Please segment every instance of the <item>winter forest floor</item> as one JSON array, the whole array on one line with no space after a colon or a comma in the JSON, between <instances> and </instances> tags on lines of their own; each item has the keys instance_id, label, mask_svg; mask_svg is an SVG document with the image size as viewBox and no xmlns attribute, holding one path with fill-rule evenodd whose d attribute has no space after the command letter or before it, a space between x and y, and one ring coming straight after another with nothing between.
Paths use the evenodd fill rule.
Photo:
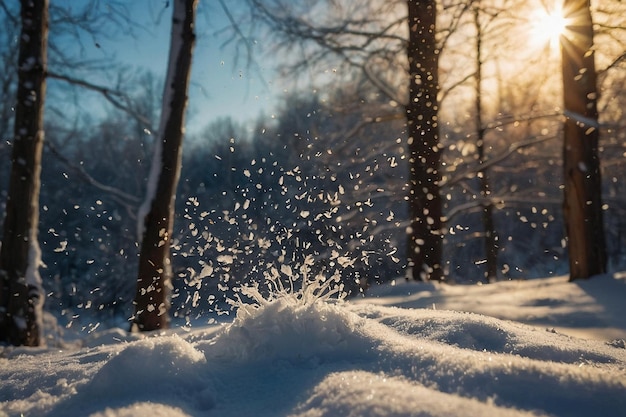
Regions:
<instances>
[{"instance_id":1,"label":"winter forest floor","mask_svg":"<svg viewBox=\"0 0 626 417\"><path fill-rule=\"evenodd\" d=\"M286 296L254 305L241 305L235 318L226 324L172 330L156 336L131 335L118 328L94 332L71 345L34 349L6 347L0 349L0 416L300 416L305 417L344 416L626 416L626 275L614 274L572 284L564 277L502 282L480 286L460 286L404 282L372 288L366 297L342 302Z\"/></svg>"}]
</instances>

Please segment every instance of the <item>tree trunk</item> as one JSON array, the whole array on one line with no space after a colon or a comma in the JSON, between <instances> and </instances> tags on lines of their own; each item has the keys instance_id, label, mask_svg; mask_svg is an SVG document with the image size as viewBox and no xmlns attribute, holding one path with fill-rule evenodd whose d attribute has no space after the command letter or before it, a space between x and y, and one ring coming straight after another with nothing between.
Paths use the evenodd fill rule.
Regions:
<instances>
[{"instance_id":1,"label":"tree trunk","mask_svg":"<svg viewBox=\"0 0 626 417\"><path fill-rule=\"evenodd\" d=\"M593 46L593 30L589 0L564 0L564 16L568 21L567 32L561 37L562 69L565 113L563 150L564 166L564 200L563 207L568 245L570 272L570 280L585 278L606 272L606 255L601 193L601 177L598 153L599 129L597 105L597 93Z\"/></svg>"},{"instance_id":2,"label":"tree trunk","mask_svg":"<svg viewBox=\"0 0 626 417\"><path fill-rule=\"evenodd\" d=\"M476 64L475 87L475 101L477 140L477 148L479 168L478 176L480 183L480 192L483 203L482 214L481 218L483 223L484 239L483 244L486 264L485 278L487 282L492 282L497 280L498 273L498 239L493 216L493 205L490 200L490 187L489 174L487 169L482 167L485 161L485 130L483 126L482 113L483 111L482 100L482 30L480 20L479 4L474 7L474 20L476 31Z\"/></svg>"},{"instance_id":3,"label":"tree trunk","mask_svg":"<svg viewBox=\"0 0 626 417\"><path fill-rule=\"evenodd\" d=\"M139 330L148 331L167 328L169 324L169 296L172 277L170 247L173 225L176 190L180 175L184 126L184 118L187 102L187 96L195 38L194 27L197 0L174 0L173 5L172 31L168 67L164 91L160 127L150 174L146 199L139 212L140 236L142 237L136 295L134 300L135 312L133 320Z\"/></svg>"},{"instance_id":4,"label":"tree trunk","mask_svg":"<svg viewBox=\"0 0 626 417\"><path fill-rule=\"evenodd\" d=\"M439 53L436 42L436 0L423 1L408 0L408 18L409 36L407 49L409 69L409 101L406 107L409 161L410 171L409 175L410 189L408 198L411 223L408 232L408 257L412 278L416 280L442 280L442 205L439 191L440 175L440 158L438 112L438 59Z\"/></svg>"},{"instance_id":5,"label":"tree trunk","mask_svg":"<svg viewBox=\"0 0 626 417\"><path fill-rule=\"evenodd\" d=\"M36 346L41 345L43 292L39 274L40 252L38 239L40 175L43 140L43 111L46 88L45 76L47 60L48 0L21 0L21 30L18 63L18 84L15 111L14 136L10 180L4 223L4 232L0 254L0 340L17 345Z\"/></svg>"}]
</instances>

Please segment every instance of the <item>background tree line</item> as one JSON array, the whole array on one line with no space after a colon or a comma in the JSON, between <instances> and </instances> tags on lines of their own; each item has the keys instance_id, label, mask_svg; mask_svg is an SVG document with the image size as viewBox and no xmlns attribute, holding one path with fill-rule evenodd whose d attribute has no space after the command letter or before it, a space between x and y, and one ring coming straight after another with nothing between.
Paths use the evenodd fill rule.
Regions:
<instances>
[{"instance_id":1,"label":"background tree line","mask_svg":"<svg viewBox=\"0 0 626 417\"><path fill-rule=\"evenodd\" d=\"M251 9L241 9L241 27L254 32L267 27L267 45L301 46L302 60L285 61L284 68L303 77L305 67L318 75L311 86L286 96L272 119L263 114L249 127L224 119L212 121L203 132L187 139L177 199L172 239L173 273L172 311L177 319L190 321L211 311L224 312L236 286L250 281L264 285L267 274L282 276L288 282L308 253L314 255L316 272L341 276L346 291L353 294L406 273L407 231L412 222L408 204L411 155L407 145L407 124L402 111L407 88L405 77L407 34L405 2L369 2L358 10L346 4L321 2L293 3L254 1ZM568 273L566 245L563 240L561 118L558 108L558 84L548 50L527 51L518 45L511 22L524 15L523 2L511 1L507 8L472 1L466 5L432 3L439 13L436 37L439 47L439 109L440 197L446 232L442 234L442 274L450 281L469 282ZM62 109L68 93L80 101L84 90L60 89L50 96L45 128L47 144L43 151L40 228L46 308L68 323L85 327L124 322L131 314L139 248L137 236L137 212L143 195L155 138L161 88L159 80L149 72L125 73L127 83L105 90L92 83L82 86L105 97L107 112L92 119L72 120ZM605 1L594 9L599 48L596 52L600 91L602 185L609 268L622 268L624 255L623 195L619 179L623 169L623 94L620 88L624 76L623 34L619 2ZM3 138L10 137L15 89L15 33L2 44L4 72L2 118ZM497 247L496 276L487 269L484 212L490 206ZM10 141L2 141L0 156L9 161ZM476 67L482 67L482 90L476 93ZM62 75L58 70L58 83L76 80L80 74ZM482 97L481 120L477 122L476 94ZM102 72L124 71L118 67L104 67ZM7 194L4 182L0 187L3 204ZM9 164L1 163L4 178ZM318 14L328 5L328 14ZM487 168L489 184L484 189Z\"/></svg>"}]
</instances>

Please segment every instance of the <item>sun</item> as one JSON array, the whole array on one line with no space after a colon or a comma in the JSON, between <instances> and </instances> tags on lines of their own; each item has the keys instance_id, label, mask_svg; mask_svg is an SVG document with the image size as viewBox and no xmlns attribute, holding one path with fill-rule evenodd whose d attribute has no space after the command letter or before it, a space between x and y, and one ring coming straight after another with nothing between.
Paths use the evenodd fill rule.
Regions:
<instances>
[{"instance_id":1,"label":"sun","mask_svg":"<svg viewBox=\"0 0 626 417\"><path fill-rule=\"evenodd\" d=\"M568 25L568 21L564 16L562 7L555 7L551 9L547 9L542 7L534 12L531 18L531 42L542 47L549 45L550 48L556 50L559 46L561 36L565 34Z\"/></svg>"}]
</instances>

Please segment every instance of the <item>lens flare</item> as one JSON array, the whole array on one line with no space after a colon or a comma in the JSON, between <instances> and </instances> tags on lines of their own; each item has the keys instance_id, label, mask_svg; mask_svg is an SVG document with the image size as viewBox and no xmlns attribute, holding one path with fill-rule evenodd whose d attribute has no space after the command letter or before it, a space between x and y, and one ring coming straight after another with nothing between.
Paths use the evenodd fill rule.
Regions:
<instances>
[{"instance_id":1,"label":"lens flare","mask_svg":"<svg viewBox=\"0 0 626 417\"><path fill-rule=\"evenodd\" d=\"M564 17L562 8L561 7L550 10L543 8L535 12L531 22L532 27L531 32L531 38L532 42L539 46L549 45L553 49L557 49L560 41L560 37L565 34L568 23L567 19Z\"/></svg>"}]
</instances>

